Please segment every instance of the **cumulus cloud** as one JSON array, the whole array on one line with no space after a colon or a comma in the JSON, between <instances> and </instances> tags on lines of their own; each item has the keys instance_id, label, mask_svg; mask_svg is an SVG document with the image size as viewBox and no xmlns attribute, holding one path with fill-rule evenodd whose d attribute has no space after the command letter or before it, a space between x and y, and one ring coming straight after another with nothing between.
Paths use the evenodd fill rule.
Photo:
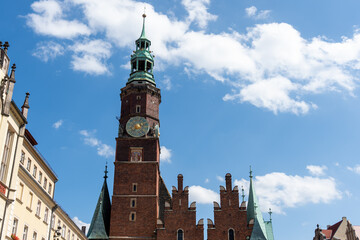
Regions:
<instances>
[{"instance_id":1,"label":"cumulus cloud","mask_svg":"<svg viewBox=\"0 0 360 240\"><path fill-rule=\"evenodd\" d=\"M162 162L171 163L172 150L165 147L166 146L161 146L160 161Z\"/></svg>"},{"instance_id":2,"label":"cumulus cloud","mask_svg":"<svg viewBox=\"0 0 360 240\"><path fill-rule=\"evenodd\" d=\"M183 20L156 11L151 4L130 0L115 1L111 0L68 0L64 1L42 0L32 4L33 13L27 15L28 25L32 27L36 33L54 36L59 39L70 38L74 41L72 45L73 54L71 66L74 70L94 74L110 74L106 62L111 56L112 48L131 48L135 39L139 37L142 21L140 16L145 4L147 11L147 35L152 41L152 49L156 53L157 64L163 71L169 66L185 66L185 70L194 74L206 74L231 88L222 100L251 104L257 107L266 109L276 114L286 112L304 115L318 106L310 100L311 96L334 91L352 96L357 85L360 66L360 31L355 31L353 36L344 37L339 41L330 40L325 37L303 38L300 32L288 23L272 23L260 24L247 28L245 32L230 30L218 33L208 33L201 29L197 31L192 28L192 23L196 23L202 28L217 17L208 12L209 0L182 0L183 5L188 14ZM246 10L250 17L264 18L269 12L258 10L253 6ZM76 15L82 14L83 19L64 20L74 15L76 8ZM62 26L71 25L69 33L62 33ZM43 27L43 24L57 27ZM60 31L57 25L60 22ZM76 26L76 31L72 27Z\"/></svg>"},{"instance_id":3,"label":"cumulus cloud","mask_svg":"<svg viewBox=\"0 0 360 240\"><path fill-rule=\"evenodd\" d=\"M59 119L61 120L59 120L52 125L55 129L59 129L62 125L63 124L63 120Z\"/></svg>"},{"instance_id":4,"label":"cumulus cloud","mask_svg":"<svg viewBox=\"0 0 360 240\"><path fill-rule=\"evenodd\" d=\"M89 229L90 225L89 223L86 223L82 221L76 216L72 218L73 221L78 227L80 229L83 227L81 226L86 226L86 233L85 233L86 235Z\"/></svg>"},{"instance_id":5,"label":"cumulus cloud","mask_svg":"<svg viewBox=\"0 0 360 240\"><path fill-rule=\"evenodd\" d=\"M257 195L259 199L261 209L265 212L270 208L276 213L284 214L286 208L293 208L312 203L313 204L318 204L320 203L327 204L338 199L341 199L343 194L337 187L335 179L330 177L326 178L322 178L309 176L287 175L284 173L274 172L262 176L258 176L254 179L255 189ZM243 186L248 193L249 185L249 181L244 179L234 181L235 185Z\"/></svg>"},{"instance_id":6,"label":"cumulus cloud","mask_svg":"<svg viewBox=\"0 0 360 240\"><path fill-rule=\"evenodd\" d=\"M347 169L358 174L360 174L360 165L358 164L353 167L349 167L348 165Z\"/></svg>"},{"instance_id":7,"label":"cumulus cloud","mask_svg":"<svg viewBox=\"0 0 360 240\"><path fill-rule=\"evenodd\" d=\"M81 130L79 133L83 138L84 143L89 146L94 147L97 149L97 153L98 155L106 158L113 157L115 154L115 150L109 145L103 143L98 139L94 136L96 131Z\"/></svg>"},{"instance_id":8,"label":"cumulus cloud","mask_svg":"<svg viewBox=\"0 0 360 240\"><path fill-rule=\"evenodd\" d=\"M99 75L101 74L108 73L108 68L106 64L106 60L111 56L111 44L102 40L90 40L92 41L87 41L80 43L74 44L71 48L75 53L73 56L71 63L74 70L81 71L91 74Z\"/></svg>"},{"instance_id":9,"label":"cumulus cloud","mask_svg":"<svg viewBox=\"0 0 360 240\"><path fill-rule=\"evenodd\" d=\"M190 202L196 201L197 203L202 204L212 204L214 201L219 202L220 197L218 196L220 195L212 190L199 186L194 185L189 187L189 192Z\"/></svg>"},{"instance_id":10,"label":"cumulus cloud","mask_svg":"<svg viewBox=\"0 0 360 240\"><path fill-rule=\"evenodd\" d=\"M213 21L217 19L217 16L209 13L207 10L207 6L210 4L210 0L182 0L182 4L183 4L188 13L188 20L191 22L195 21L194 22L201 28L205 28L207 25L209 21Z\"/></svg>"},{"instance_id":11,"label":"cumulus cloud","mask_svg":"<svg viewBox=\"0 0 360 240\"><path fill-rule=\"evenodd\" d=\"M224 182L225 181L223 177L219 176L216 176L216 179L221 182Z\"/></svg>"},{"instance_id":12,"label":"cumulus cloud","mask_svg":"<svg viewBox=\"0 0 360 240\"><path fill-rule=\"evenodd\" d=\"M51 0L41 0L43 1L38 1L31 4L31 8L35 12L27 15L27 25L33 29L37 33L43 35L53 36L53 37L70 39L80 35L90 35L90 29L85 25L87 24L82 23L77 20L65 20L63 10L65 3L61 1Z\"/></svg>"},{"instance_id":13,"label":"cumulus cloud","mask_svg":"<svg viewBox=\"0 0 360 240\"><path fill-rule=\"evenodd\" d=\"M324 166L309 165L305 167L307 168L307 169L311 175L317 176L321 176L325 175L325 170L327 170L327 167L323 165Z\"/></svg>"},{"instance_id":14,"label":"cumulus cloud","mask_svg":"<svg viewBox=\"0 0 360 240\"><path fill-rule=\"evenodd\" d=\"M169 90L168 91L172 89L172 84L171 79L167 76L161 81L163 82L161 82L165 90Z\"/></svg>"},{"instance_id":15,"label":"cumulus cloud","mask_svg":"<svg viewBox=\"0 0 360 240\"><path fill-rule=\"evenodd\" d=\"M65 50L63 46L55 42L51 41L47 42L44 42L38 43L36 48L32 55L36 57L45 62L47 62L47 61L55 58L64 54Z\"/></svg>"},{"instance_id":16,"label":"cumulus cloud","mask_svg":"<svg viewBox=\"0 0 360 240\"><path fill-rule=\"evenodd\" d=\"M262 10L258 11L258 10L255 6L251 6L251 7L245 9L246 15L249 17L256 19L265 19L269 17L271 11L269 10Z\"/></svg>"}]
</instances>

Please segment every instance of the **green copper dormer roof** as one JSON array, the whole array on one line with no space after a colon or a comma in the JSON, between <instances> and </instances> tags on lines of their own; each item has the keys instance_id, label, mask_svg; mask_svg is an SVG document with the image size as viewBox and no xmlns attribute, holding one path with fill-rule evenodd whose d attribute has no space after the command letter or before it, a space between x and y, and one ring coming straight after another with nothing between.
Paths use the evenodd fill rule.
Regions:
<instances>
[{"instance_id":1,"label":"green copper dormer roof","mask_svg":"<svg viewBox=\"0 0 360 240\"><path fill-rule=\"evenodd\" d=\"M143 14L143 26L140 38L135 41L136 49L131 56L131 62L130 60L131 67L131 71L130 76L127 83L128 84L132 82L140 84L149 83L156 86L153 73L154 61L153 56L150 51L151 41L146 38L145 33L145 19L147 15Z\"/></svg>"},{"instance_id":2,"label":"green copper dormer roof","mask_svg":"<svg viewBox=\"0 0 360 240\"><path fill-rule=\"evenodd\" d=\"M261 210L260 209L253 182L253 178L251 168L250 169L250 185L248 201L247 212L247 218L248 224L252 219L254 220L254 224L252 234L250 239L253 240L268 240L266 232L266 229Z\"/></svg>"},{"instance_id":3,"label":"green copper dormer roof","mask_svg":"<svg viewBox=\"0 0 360 240\"><path fill-rule=\"evenodd\" d=\"M91 223L87 236L88 239L101 240L108 240L109 238L110 216L111 209L111 205L109 193L106 180L107 178L107 165L105 171L104 181L98 201L96 207Z\"/></svg>"}]
</instances>

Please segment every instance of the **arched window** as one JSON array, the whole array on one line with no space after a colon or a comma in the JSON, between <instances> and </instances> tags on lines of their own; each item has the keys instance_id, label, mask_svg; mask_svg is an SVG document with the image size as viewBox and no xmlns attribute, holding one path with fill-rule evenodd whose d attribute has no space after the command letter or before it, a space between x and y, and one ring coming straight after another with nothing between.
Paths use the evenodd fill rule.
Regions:
<instances>
[{"instance_id":1,"label":"arched window","mask_svg":"<svg viewBox=\"0 0 360 240\"><path fill-rule=\"evenodd\" d=\"M177 232L177 240L183 240L184 238L184 234L182 229L179 229Z\"/></svg>"},{"instance_id":2,"label":"arched window","mask_svg":"<svg viewBox=\"0 0 360 240\"><path fill-rule=\"evenodd\" d=\"M234 240L235 238L234 234L234 230L233 229L229 229L228 234L228 239L230 240Z\"/></svg>"}]
</instances>

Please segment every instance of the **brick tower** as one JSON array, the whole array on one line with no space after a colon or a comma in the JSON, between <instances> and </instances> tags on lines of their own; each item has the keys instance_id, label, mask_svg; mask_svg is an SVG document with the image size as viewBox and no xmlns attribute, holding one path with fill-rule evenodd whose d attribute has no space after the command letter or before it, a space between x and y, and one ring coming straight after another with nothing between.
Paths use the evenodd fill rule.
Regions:
<instances>
[{"instance_id":1,"label":"brick tower","mask_svg":"<svg viewBox=\"0 0 360 240\"><path fill-rule=\"evenodd\" d=\"M143 18L143 28L140 38L135 41L136 45L136 49L131 57L131 74L125 87L121 89L121 114L119 122L119 131L117 139L116 148L114 180L109 239L156 239L156 234L157 220L159 217L159 198L162 181L160 176L159 169L160 146L159 145L159 105L161 101L160 89L157 88L154 80L153 73L154 60L150 50L151 41L146 38L145 33L145 19L146 15L144 13Z\"/></svg>"}]
</instances>

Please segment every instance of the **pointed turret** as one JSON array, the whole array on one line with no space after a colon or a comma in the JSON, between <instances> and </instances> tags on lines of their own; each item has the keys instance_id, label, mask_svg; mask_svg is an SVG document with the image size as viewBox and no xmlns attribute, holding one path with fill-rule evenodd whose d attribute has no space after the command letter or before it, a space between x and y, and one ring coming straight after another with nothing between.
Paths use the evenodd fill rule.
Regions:
<instances>
[{"instance_id":1,"label":"pointed turret","mask_svg":"<svg viewBox=\"0 0 360 240\"><path fill-rule=\"evenodd\" d=\"M252 219L254 224L253 229L250 240L268 240L266 232L266 229L262 214L258 203L258 199L256 195L254 186L253 181L252 171L250 166L250 185L248 201L247 212L247 220L249 224Z\"/></svg>"},{"instance_id":2,"label":"pointed turret","mask_svg":"<svg viewBox=\"0 0 360 240\"><path fill-rule=\"evenodd\" d=\"M5 101L3 112L3 114L8 116L10 111L10 104L12 100L13 93L15 81L15 74L16 64L13 64L11 68L12 69L11 72L10 77L8 80L6 92Z\"/></svg>"},{"instance_id":3,"label":"pointed turret","mask_svg":"<svg viewBox=\"0 0 360 240\"><path fill-rule=\"evenodd\" d=\"M105 168L104 182L102 188L96 207L91 223L87 236L88 239L101 240L108 240L109 238L110 217L111 207L110 197L109 194L106 180L108 171L107 170L107 164Z\"/></svg>"},{"instance_id":4,"label":"pointed turret","mask_svg":"<svg viewBox=\"0 0 360 240\"><path fill-rule=\"evenodd\" d=\"M133 55L131 55L131 70L130 77L128 80L127 84L131 83L131 82L140 84L145 83L149 83L155 86L155 82L154 78L153 73L154 60L150 50L151 42L150 40L146 38L145 33L145 19L147 15L143 14L143 25L141 34L139 38L135 42L136 46L136 50L135 50Z\"/></svg>"},{"instance_id":5,"label":"pointed turret","mask_svg":"<svg viewBox=\"0 0 360 240\"><path fill-rule=\"evenodd\" d=\"M29 107L29 97L30 93L28 92L27 91L26 95L22 108L22 113L25 118L26 119L27 119Z\"/></svg>"}]
</instances>

